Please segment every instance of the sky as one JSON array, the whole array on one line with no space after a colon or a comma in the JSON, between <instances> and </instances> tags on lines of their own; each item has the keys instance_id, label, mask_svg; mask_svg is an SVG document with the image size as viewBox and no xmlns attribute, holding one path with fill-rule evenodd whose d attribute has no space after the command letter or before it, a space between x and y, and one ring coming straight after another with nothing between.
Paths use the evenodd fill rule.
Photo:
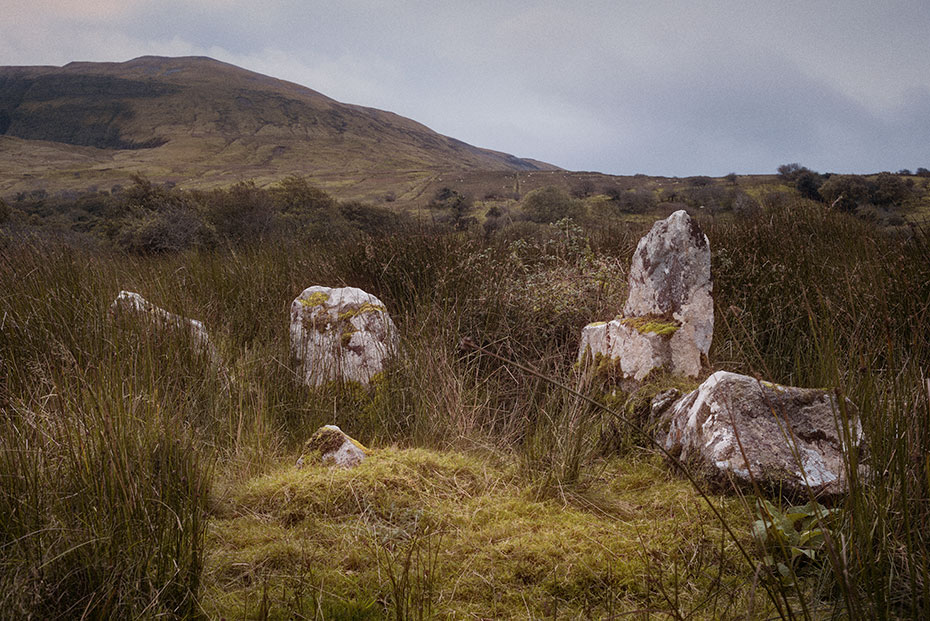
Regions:
<instances>
[{"instance_id":1,"label":"sky","mask_svg":"<svg viewBox=\"0 0 930 621\"><path fill-rule=\"evenodd\" d=\"M62 65L72 61L125 61L142 55L207 56L306 86L340 101L393 111L470 144L546 161L571 170L675 176L770 173L783 163L797 162L820 172L862 173L930 166L930 0L739 1L593 0L331 0L0 0L0 65Z\"/></svg>"}]
</instances>

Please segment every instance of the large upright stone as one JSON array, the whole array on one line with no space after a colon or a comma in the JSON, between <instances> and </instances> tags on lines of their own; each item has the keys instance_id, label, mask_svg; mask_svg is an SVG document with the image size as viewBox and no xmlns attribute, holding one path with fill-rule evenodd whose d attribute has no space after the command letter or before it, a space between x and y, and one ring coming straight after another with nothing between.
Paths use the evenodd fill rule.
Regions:
<instances>
[{"instance_id":1,"label":"large upright stone","mask_svg":"<svg viewBox=\"0 0 930 621\"><path fill-rule=\"evenodd\" d=\"M863 433L856 407L847 399L841 405L830 391L777 385L730 372L718 371L710 376L698 389L682 397L670 405L657 403L653 413L658 419L658 441L672 455L713 475L746 483L753 481L762 487L796 495L805 495L809 488L813 493L831 496L847 492L846 461L848 453L863 441Z\"/></svg>"},{"instance_id":2,"label":"large upright stone","mask_svg":"<svg viewBox=\"0 0 930 621\"><path fill-rule=\"evenodd\" d=\"M396 352L398 341L397 331L382 302L375 296L353 287L339 288L313 286L304 290L292 303L290 329L292 351L300 362L305 382L310 386L319 386L330 381L353 381L367 386L375 375L383 371L387 359Z\"/></svg>"},{"instance_id":3,"label":"large upright stone","mask_svg":"<svg viewBox=\"0 0 930 621\"><path fill-rule=\"evenodd\" d=\"M713 307L709 241L699 227L683 209L663 220L655 223L649 233L640 240L635 251L629 277L629 293L622 315L611 321L590 324L583 329L579 354L580 361L590 357L602 362L606 360L620 371L623 377L637 382L641 381L654 369L662 368L673 374L694 377L699 374L710 347L713 331Z\"/></svg>"}]
</instances>

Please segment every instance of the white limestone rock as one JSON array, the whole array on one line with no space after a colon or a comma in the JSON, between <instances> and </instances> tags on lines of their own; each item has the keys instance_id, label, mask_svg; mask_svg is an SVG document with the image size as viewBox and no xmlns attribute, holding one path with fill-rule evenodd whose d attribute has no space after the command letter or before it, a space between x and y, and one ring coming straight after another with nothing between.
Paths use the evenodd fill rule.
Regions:
<instances>
[{"instance_id":1,"label":"white limestone rock","mask_svg":"<svg viewBox=\"0 0 930 621\"><path fill-rule=\"evenodd\" d=\"M214 362L219 362L216 351L202 322L171 313L149 302L137 293L123 290L119 294L110 307L110 314L114 317L124 313L132 314L149 319L154 325L164 329L178 329L188 333L191 337L197 350L206 355Z\"/></svg>"},{"instance_id":2,"label":"white limestone rock","mask_svg":"<svg viewBox=\"0 0 930 621\"><path fill-rule=\"evenodd\" d=\"M396 352L398 344L397 330L381 301L375 296L353 287L339 288L315 286L305 289L291 304L290 334L292 351L301 363L301 371L307 385L315 387L330 381L353 381L367 386L373 377L384 370L385 363Z\"/></svg>"},{"instance_id":3,"label":"white limestone rock","mask_svg":"<svg viewBox=\"0 0 930 621\"><path fill-rule=\"evenodd\" d=\"M629 294L623 311L624 317L662 316L671 318L681 323L679 331L684 340L694 343L700 354L707 355L712 341L714 316L712 293L711 258L709 240L694 220L682 209L663 220L655 223L649 233L641 239L634 254L629 279Z\"/></svg>"},{"instance_id":4,"label":"white limestone rock","mask_svg":"<svg viewBox=\"0 0 930 621\"><path fill-rule=\"evenodd\" d=\"M314 434L305 444L304 453L297 461L297 468L303 467L308 462L347 468L355 467L366 459L371 451L360 443L343 432L337 425L326 425L317 430Z\"/></svg>"},{"instance_id":5,"label":"white limestone rock","mask_svg":"<svg viewBox=\"0 0 930 621\"><path fill-rule=\"evenodd\" d=\"M801 496L809 489L818 495L833 496L845 493L847 488L844 454L863 443L863 433L856 408L847 398L843 409L847 423L834 396L830 391L777 385L734 373L719 371L712 375L696 390L682 397L666 408L659 418L657 439L669 453L687 463L695 464L715 476L747 483L753 480L762 487Z\"/></svg>"},{"instance_id":6,"label":"white limestone rock","mask_svg":"<svg viewBox=\"0 0 930 621\"><path fill-rule=\"evenodd\" d=\"M621 372L623 378L640 382L653 370L661 367L672 374L693 377L699 375L711 344L713 329L713 307L709 240L683 209L663 220L655 223L649 233L641 239L635 252L629 277L629 292L622 316L611 321L591 324L583 329L579 360L590 358L609 358Z\"/></svg>"}]
</instances>

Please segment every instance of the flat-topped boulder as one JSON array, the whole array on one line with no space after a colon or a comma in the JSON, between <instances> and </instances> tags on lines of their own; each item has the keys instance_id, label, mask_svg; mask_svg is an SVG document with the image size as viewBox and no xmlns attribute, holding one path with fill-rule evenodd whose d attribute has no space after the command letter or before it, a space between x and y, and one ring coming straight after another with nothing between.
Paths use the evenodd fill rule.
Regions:
<instances>
[{"instance_id":1,"label":"flat-topped boulder","mask_svg":"<svg viewBox=\"0 0 930 621\"><path fill-rule=\"evenodd\" d=\"M302 375L306 384L315 388L331 381L351 381L367 386L374 376L382 372L388 359L396 352L398 344L397 330L383 303L375 296L355 287L335 288L313 286L304 290L291 304L290 336L292 351L300 362Z\"/></svg>"},{"instance_id":2,"label":"flat-topped boulder","mask_svg":"<svg viewBox=\"0 0 930 621\"><path fill-rule=\"evenodd\" d=\"M710 348L713 332L713 307L709 241L698 225L683 209L654 224L650 232L640 240L635 251L628 280L629 293L621 315L612 320L590 324L582 330L579 360L607 360L626 378L640 383L652 371L660 368L672 374L693 377L699 375Z\"/></svg>"},{"instance_id":3,"label":"flat-topped boulder","mask_svg":"<svg viewBox=\"0 0 930 621\"><path fill-rule=\"evenodd\" d=\"M863 433L856 406L847 399L840 403L831 391L777 385L740 374L718 371L710 376L699 388L669 404L666 392L654 403L653 414L658 417L656 439L669 453L715 477L748 484L753 481L764 488L795 496L805 495L808 489L816 495L833 496L844 494L848 489L846 459L849 451L857 449L863 441Z\"/></svg>"}]
</instances>

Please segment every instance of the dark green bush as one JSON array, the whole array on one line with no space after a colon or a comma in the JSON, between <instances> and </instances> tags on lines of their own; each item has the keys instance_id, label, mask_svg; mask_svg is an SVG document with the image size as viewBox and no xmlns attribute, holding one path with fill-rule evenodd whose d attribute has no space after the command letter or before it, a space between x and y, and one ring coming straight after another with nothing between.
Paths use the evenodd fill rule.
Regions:
<instances>
[{"instance_id":1,"label":"dark green bush","mask_svg":"<svg viewBox=\"0 0 930 621\"><path fill-rule=\"evenodd\" d=\"M555 222L564 218L577 218L583 211L582 205L571 197L563 190L553 186L549 186L530 192L523 200L522 209L525 216L529 221L543 224Z\"/></svg>"}]
</instances>

